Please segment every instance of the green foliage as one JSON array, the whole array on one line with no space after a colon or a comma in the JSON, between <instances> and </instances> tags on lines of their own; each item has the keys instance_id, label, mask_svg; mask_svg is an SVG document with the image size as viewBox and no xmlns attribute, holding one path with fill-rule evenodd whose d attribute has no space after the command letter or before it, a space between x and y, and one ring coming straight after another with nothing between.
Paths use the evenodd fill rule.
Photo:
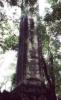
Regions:
<instances>
[{"instance_id":1,"label":"green foliage","mask_svg":"<svg viewBox=\"0 0 61 100\"><path fill-rule=\"evenodd\" d=\"M53 4L57 3L58 0L46 0L50 3Z\"/></svg>"},{"instance_id":2,"label":"green foliage","mask_svg":"<svg viewBox=\"0 0 61 100\"><path fill-rule=\"evenodd\" d=\"M53 11L52 16L53 16L55 20L60 20L61 18L61 3L59 3L57 4L52 6Z\"/></svg>"},{"instance_id":3,"label":"green foliage","mask_svg":"<svg viewBox=\"0 0 61 100\"><path fill-rule=\"evenodd\" d=\"M45 15L44 21L45 21L49 22L53 20L52 15L48 13Z\"/></svg>"},{"instance_id":4,"label":"green foliage","mask_svg":"<svg viewBox=\"0 0 61 100\"><path fill-rule=\"evenodd\" d=\"M18 37L15 35L11 35L7 38L5 38L3 49L5 51L6 50L13 49L17 48L18 44Z\"/></svg>"},{"instance_id":5,"label":"green foliage","mask_svg":"<svg viewBox=\"0 0 61 100\"><path fill-rule=\"evenodd\" d=\"M25 3L29 3L30 5L34 5L37 1L38 0L25 0Z\"/></svg>"},{"instance_id":6,"label":"green foliage","mask_svg":"<svg viewBox=\"0 0 61 100\"><path fill-rule=\"evenodd\" d=\"M54 69L55 73L55 78L56 88L56 92L60 97L61 95L61 73L60 75L61 71L61 65L59 64L57 63L59 62L55 62L54 67L55 65Z\"/></svg>"},{"instance_id":7,"label":"green foliage","mask_svg":"<svg viewBox=\"0 0 61 100\"><path fill-rule=\"evenodd\" d=\"M54 40L52 43L52 46L53 44L56 50L60 48L60 42L58 40Z\"/></svg>"},{"instance_id":8,"label":"green foliage","mask_svg":"<svg viewBox=\"0 0 61 100\"><path fill-rule=\"evenodd\" d=\"M12 87L14 87L15 89L16 83L16 74L15 72L12 76Z\"/></svg>"},{"instance_id":9,"label":"green foliage","mask_svg":"<svg viewBox=\"0 0 61 100\"><path fill-rule=\"evenodd\" d=\"M29 4L33 6L37 1L38 0L24 0L23 2L25 2L25 4ZM16 6L18 1L19 0L10 0L10 4L13 6ZM23 1L21 0L19 1L21 2Z\"/></svg>"},{"instance_id":10,"label":"green foliage","mask_svg":"<svg viewBox=\"0 0 61 100\"><path fill-rule=\"evenodd\" d=\"M45 39L44 35L46 35L46 28L44 24L42 24L42 20L40 16L38 19L38 23L37 32L38 34L41 38L43 41Z\"/></svg>"},{"instance_id":11,"label":"green foliage","mask_svg":"<svg viewBox=\"0 0 61 100\"><path fill-rule=\"evenodd\" d=\"M51 21L52 21L52 22L56 20L60 20L61 18L61 3L58 3L51 6L52 10L53 9L52 13L47 13L44 19L44 20L48 22Z\"/></svg>"},{"instance_id":12,"label":"green foliage","mask_svg":"<svg viewBox=\"0 0 61 100\"><path fill-rule=\"evenodd\" d=\"M17 0L10 0L10 4L14 6L18 5L17 4Z\"/></svg>"},{"instance_id":13,"label":"green foliage","mask_svg":"<svg viewBox=\"0 0 61 100\"><path fill-rule=\"evenodd\" d=\"M49 37L50 36L46 35L44 41L43 40L44 48L46 48L48 51L49 47Z\"/></svg>"},{"instance_id":14,"label":"green foliage","mask_svg":"<svg viewBox=\"0 0 61 100\"><path fill-rule=\"evenodd\" d=\"M16 27L15 23L14 23L11 21L7 19L8 20L1 21L0 24L0 37L1 35L0 42L0 46L3 50L4 53L6 50L12 49L16 49L18 45L18 36L17 36L13 34L14 32L13 27L14 29L14 25L16 29L14 30L19 30L17 28L18 24Z\"/></svg>"},{"instance_id":15,"label":"green foliage","mask_svg":"<svg viewBox=\"0 0 61 100\"><path fill-rule=\"evenodd\" d=\"M56 37L61 36L61 3L57 3L58 0L49 0L52 5L51 7L53 11L51 12L53 13L47 13L44 19L47 23L48 29L49 27L48 34L50 38L49 43L49 48L51 49L49 49L52 53L53 54L54 68L55 80L56 92L60 97L61 95L61 54L60 53L61 43L59 39L59 38Z\"/></svg>"}]
</instances>

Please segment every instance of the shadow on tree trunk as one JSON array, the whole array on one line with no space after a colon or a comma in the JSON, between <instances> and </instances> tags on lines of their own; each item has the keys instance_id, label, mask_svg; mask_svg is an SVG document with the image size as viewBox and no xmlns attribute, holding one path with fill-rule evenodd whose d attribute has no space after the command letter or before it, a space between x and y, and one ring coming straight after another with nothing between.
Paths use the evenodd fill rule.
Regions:
<instances>
[{"instance_id":1,"label":"shadow on tree trunk","mask_svg":"<svg viewBox=\"0 0 61 100\"><path fill-rule=\"evenodd\" d=\"M54 91L53 91L51 87L50 89L47 85L47 88L45 84L40 82L39 80L36 81L35 79L34 82L31 80L25 80L19 84L13 91L9 92L5 91L2 93L0 91L0 100L57 100L57 98Z\"/></svg>"}]
</instances>

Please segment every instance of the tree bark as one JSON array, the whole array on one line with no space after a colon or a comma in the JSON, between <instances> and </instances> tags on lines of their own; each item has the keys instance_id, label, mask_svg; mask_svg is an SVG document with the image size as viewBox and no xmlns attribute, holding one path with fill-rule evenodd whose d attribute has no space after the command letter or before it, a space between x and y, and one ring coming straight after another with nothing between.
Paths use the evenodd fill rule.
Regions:
<instances>
[{"instance_id":1,"label":"tree bark","mask_svg":"<svg viewBox=\"0 0 61 100\"><path fill-rule=\"evenodd\" d=\"M17 63L16 76L16 81L17 83L16 84L20 83L20 81L23 81L26 73L26 69L27 57L27 45L28 31L28 19L26 15L25 18L24 16L21 20L20 29L19 41L18 52L18 59Z\"/></svg>"}]
</instances>

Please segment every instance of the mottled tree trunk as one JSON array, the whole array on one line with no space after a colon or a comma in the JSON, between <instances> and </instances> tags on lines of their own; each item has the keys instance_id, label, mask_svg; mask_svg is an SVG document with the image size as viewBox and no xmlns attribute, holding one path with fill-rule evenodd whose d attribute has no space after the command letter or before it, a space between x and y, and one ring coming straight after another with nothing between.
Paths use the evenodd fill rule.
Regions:
<instances>
[{"instance_id":1,"label":"mottled tree trunk","mask_svg":"<svg viewBox=\"0 0 61 100\"><path fill-rule=\"evenodd\" d=\"M22 16L20 27L20 32L19 41L18 52L18 56L17 67L16 74L17 74L16 77L17 75L16 80L17 84L24 80L26 73L26 69L27 55L27 45L28 31L28 20L27 16L23 17Z\"/></svg>"}]
</instances>

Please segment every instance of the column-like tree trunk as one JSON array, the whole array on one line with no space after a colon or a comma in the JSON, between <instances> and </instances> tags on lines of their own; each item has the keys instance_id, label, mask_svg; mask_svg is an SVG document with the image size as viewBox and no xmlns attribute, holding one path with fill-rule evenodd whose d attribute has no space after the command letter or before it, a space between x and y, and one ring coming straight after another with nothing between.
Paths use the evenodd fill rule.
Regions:
<instances>
[{"instance_id":1,"label":"column-like tree trunk","mask_svg":"<svg viewBox=\"0 0 61 100\"><path fill-rule=\"evenodd\" d=\"M26 68L27 56L27 45L28 31L28 20L27 16L23 17L22 16L20 27L20 32L19 39L18 52L18 59L17 64L17 68L16 72L17 70L16 75L17 73L16 77L17 75L16 80L17 84L21 82L19 81L23 81L25 77L26 72Z\"/></svg>"}]
</instances>

